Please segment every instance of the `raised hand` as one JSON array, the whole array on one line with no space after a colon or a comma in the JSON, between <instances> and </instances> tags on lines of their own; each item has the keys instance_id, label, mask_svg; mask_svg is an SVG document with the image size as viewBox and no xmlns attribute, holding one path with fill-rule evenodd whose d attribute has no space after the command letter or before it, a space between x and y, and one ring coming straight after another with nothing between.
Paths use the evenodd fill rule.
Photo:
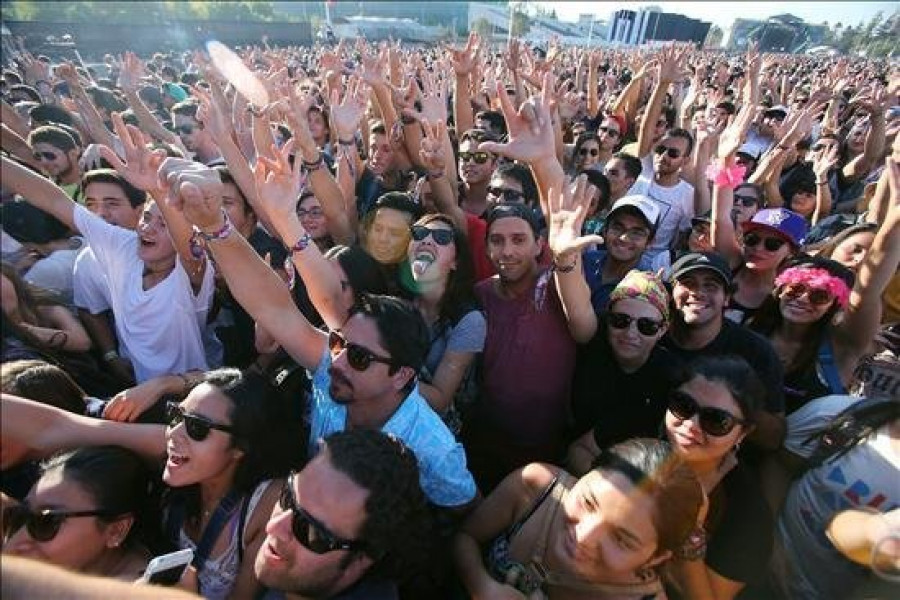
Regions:
<instances>
[{"instance_id":1,"label":"raised hand","mask_svg":"<svg viewBox=\"0 0 900 600\"><path fill-rule=\"evenodd\" d=\"M597 235L581 236L583 224L586 219L592 196L596 193L596 188L588 183L587 176L583 174L578 176L571 186L565 184L565 180L561 177L557 184L550 187L547 196L549 210L548 229L548 243L555 261L562 263L573 255L578 253L586 246L603 243L603 238Z\"/></svg>"},{"instance_id":2,"label":"raised hand","mask_svg":"<svg viewBox=\"0 0 900 600\"><path fill-rule=\"evenodd\" d=\"M166 158L160 166L159 178L168 182L169 188L167 202L170 207L182 213L185 219L202 231L210 232L221 229L225 219L222 207L222 194L223 186L218 171L195 162L176 158Z\"/></svg>"},{"instance_id":3,"label":"raised hand","mask_svg":"<svg viewBox=\"0 0 900 600\"><path fill-rule=\"evenodd\" d=\"M129 91L137 90L141 79L145 71L144 65L136 55L132 52L126 51L123 60L118 82L119 86L124 90Z\"/></svg>"},{"instance_id":4,"label":"raised hand","mask_svg":"<svg viewBox=\"0 0 900 600\"><path fill-rule=\"evenodd\" d=\"M68 84L70 88L82 87L80 79L75 66L70 62L67 61L57 66L55 71L56 75Z\"/></svg>"},{"instance_id":5,"label":"raised hand","mask_svg":"<svg viewBox=\"0 0 900 600\"><path fill-rule=\"evenodd\" d=\"M555 160L555 137L551 119L551 102L554 75L547 73L544 77L543 86L540 96L534 96L528 100L517 110L502 85L498 83L497 88L501 106L507 125L509 136L507 143L483 142L479 145L479 150L501 155L512 159L530 163L534 163L549 159Z\"/></svg>"},{"instance_id":6,"label":"raised hand","mask_svg":"<svg viewBox=\"0 0 900 600\"><path fill-rule=\"evenodd\" d=\"M277 226L286 222L292 218L296 219L296 202L301 187L302 171L302 160L295 159L292 167L289 161L289 157L294 147L294 137L279 150L273 147L271 152L275 158L260 157L253 169L259 204L271 222Z\"/></svg>"},{"instance_id":7,"label":"raised hand","mask_svg":"<svg viewBox=\"0 0 900 600\"><path fill-rule=\"evenodd\" d=\"M477 33L471 32L467 40L466 46L461 49L456 49L448 46L447 50L450 56L451 64L454 71L457 75L469 75L474 68L476 59L479 49L479 41Z\"/></svg>"},{"instance_id":8,"label":"raised hand","mask_svg":"<svg viewBox=\"0 0 900 600\"><path fill-rule=\"evenodd\" d=\"M306 94L301 96L297 94L295 89L292 86L288 96L291 108L288 118L291 128L294 135L292 139L295 140L295 146L303 155L307 159L311 162L315 157L318 148L309 128L309 111L315 101L312 95Z\"/></svg>"},{"instance_id":9,"label":"raised hand","mask_svg":"<svg viewBox=\"0 0 900 600\"><path fill-rule=\"evenodd\" d=\"M440 120L446 121L447 115L447 97L448 93L446 80L439 80L435 73L423 69L421 77L423 88L421 99L422 111L417 111L413 108L402 108L402 114L407 117L415 119L419 121L426 120L433 122Z\"/></svg>"},{"instance_id":10,"label":"raised hand","mask_svg":"<svg viewBox=\"0 0 900 600\"><path fill-rule=\"evenodd\" d=\"M124 422L132 422L154 405L165 393L161 378L154 378L118 393L105 405L103 412L103 419Z\"/></svg>"},{"instance_id":11,"label":"raised hand","mask_svg":"<svg viewBox=\"0 0 900 600\"><path fill-rule=\"evenodd\" d=\"M196 85L192 89L192 94L199 99L200 105L197 111L196 118L217 142L231 135L232 128L229 108L226 103L224 96L217 82L209 81L210 91L208 92Z\"/></svg>"},{"instance_id":12,"label":"raised hand","mask_svg":"<svg viewBox=\"0 0 900 600\"><path fill-rule=\"evenodd\" d=\"M157 196L166 193L166 183L160 180L158 176L159 169L165 158L166 154L164 150L160 149L152 151L147 148L148 141L140 130L134 126L125 124L120 114L115 112L110 115L114 129L122 144L123 153L125 158L124 162L112 149L106 146L101 146L99 150L102 157L121 175L133 186Z\"/></svg>"},{"instance_id":13,"label":"raised hand","mask_svg":"<svg viewBox=\"0 0 900 600\"><path fill-rule=\"evenodd\" d=\"M827 179L829 172L839 163L839 144L834 144L826 151L824 148L813 154L813 170L816 176L817 181L822 181Z\"/></svg>"},{"instance_id":14,"label":"raised hand","mask_svg":"<svg viewBox=\"0 0 900 600\"><path fill-rule=\"evenodd\" d=\"M721 159L735 154L744 142L748 131L756 113L755 107L751 104L745 103L733 120L720 134L717 154Z\"/></svg>"},{"instance_id":15,"label":"raised hand","mask_svg":"<svg viewBox=\"0 0 900 600\"><path fill-rule=\"evenodd\" d=\"M446 157L444 152L443 141L447 131L445 122L441 120L431 123L424 119L421 123L423 128L424 134L421 141L419 155L423 165L430 173L439 173L444 171L446 163Z\"/></svg>"},{"instance_id":16,"label":"raised hand","mask_svg":"<svg viewBox=\"0 0 900 600\"><path fill-rule=\"evenodd\" d=\"M364 83L356 76L350 78L342 99L337 89L331 91L331 107L330 118L338 133L340 139L350 139L354 137L366 107L367 98Z\"/></svg>"}]
</instances>

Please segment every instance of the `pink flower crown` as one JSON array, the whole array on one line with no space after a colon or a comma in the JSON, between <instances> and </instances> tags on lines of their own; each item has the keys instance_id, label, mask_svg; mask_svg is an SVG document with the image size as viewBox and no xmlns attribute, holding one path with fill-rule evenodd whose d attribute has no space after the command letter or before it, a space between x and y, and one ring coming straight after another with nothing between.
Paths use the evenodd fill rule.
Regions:
<instances>
[{"instance_id":1,"label":"pink flower crown","mask_svg":"<svg viewBox=\"0 0 900 600\"><path fill-rule=\"evenodd\" d=\"M833 275L826 270L821 268L792 267L781 273L775 280L776 287L793 284L803 284L811 288L827 290L834 297L841 308L845 308L849 301L850 289L842 279Z\"/></svg>"}]
</instances>

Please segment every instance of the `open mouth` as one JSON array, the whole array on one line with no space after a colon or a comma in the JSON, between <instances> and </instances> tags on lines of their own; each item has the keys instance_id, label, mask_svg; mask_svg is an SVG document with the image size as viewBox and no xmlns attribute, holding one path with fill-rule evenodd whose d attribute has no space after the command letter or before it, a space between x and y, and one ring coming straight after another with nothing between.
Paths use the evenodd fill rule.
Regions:
<instances>
[{"instance_id":1,"label":"open mouth","mask_svg":"<svg viewBox=\"0 0 900 600\"><path fill-rule=\"evenodd\" d=\"M178 454L170 451L168 455L167 461L167 465L173 467L179 467L184 465L191 460L190 458L184 455Z\"/></svg>"}]
</instances>

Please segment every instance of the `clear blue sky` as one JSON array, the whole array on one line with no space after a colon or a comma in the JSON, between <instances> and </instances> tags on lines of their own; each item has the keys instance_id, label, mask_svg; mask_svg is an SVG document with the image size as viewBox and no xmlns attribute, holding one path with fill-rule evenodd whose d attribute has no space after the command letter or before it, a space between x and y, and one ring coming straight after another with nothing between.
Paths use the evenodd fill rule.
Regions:
<instances>
[{"instance_id":1,"label":"clear blue sky","mask_svg":"<svg viewBox=\"0 0 900 600\"><path fill-rule=\"evenodd\" d=\"M541 5L548 9L555 9L560 20L575 21L579 14L593 14L603 20L608 19L609 15L619 9L633 9L656 5L664 11L709 21L723 28L730 27L735 18L764 19L774 15L789 13L811 23L820 23L827 21L832 24L840 22L847 26L869 21L879 10L889 17L899 6L896 2L829 2L825 1L793 2L762 2L756 1L706 2L684 1L629 2L604 2L530 2L526 3Z\"/></svg>"}]
</instances>

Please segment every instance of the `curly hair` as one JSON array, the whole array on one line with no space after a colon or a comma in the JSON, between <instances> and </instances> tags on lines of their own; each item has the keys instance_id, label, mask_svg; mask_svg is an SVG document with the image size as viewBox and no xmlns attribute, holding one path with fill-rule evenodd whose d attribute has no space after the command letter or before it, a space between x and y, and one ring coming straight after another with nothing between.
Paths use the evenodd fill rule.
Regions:
<instances>
[{"instance_id":1,"label":"curly hair","mask_svg":"<svg viewBox=\"0 0 900 600\"><path fill-rule=\"evenodd\" d=\"M377 562L373 568L381 575L399 583L413 577L427 566L435 540L435 528L433 518L419 480L419 470L415 454L398 439L378 431L364 430L352 430L333 434L325 439L323 452L332 466L368 492L365 504L366 518L359 537L369 546L367 551Z\"/></svg>"}]
</instances>

